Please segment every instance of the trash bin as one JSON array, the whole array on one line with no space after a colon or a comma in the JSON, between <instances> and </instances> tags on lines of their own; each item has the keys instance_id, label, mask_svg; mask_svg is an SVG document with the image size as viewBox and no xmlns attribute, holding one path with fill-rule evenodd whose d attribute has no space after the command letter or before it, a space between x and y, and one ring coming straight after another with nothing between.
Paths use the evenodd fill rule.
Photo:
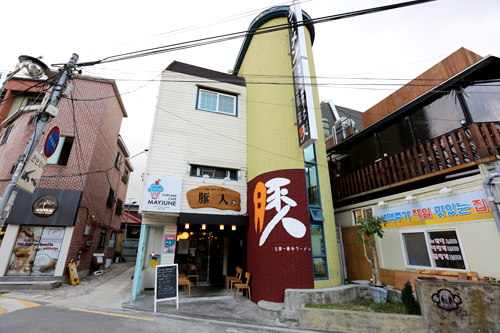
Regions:
<instances>
[{"instance_id":1,"label":"trash bin","mask_svg":"<svg viewBox=\"0 0 500 333\"><path fill-rule=\"evenodd\" d=\"M112 259L106 259L105 267L107 270L110 266L112 262Z\"/></svg>"},{"instance_id":2,"label":"trash bin","mask_svg":"<svg viewBox=\"0 0 500 333\"><path fill-rule=\"evenodd\" d=\"M119 263L120 261L120 257L116 257L115 259L115 263Z\"/></svg>"}]
</instances>

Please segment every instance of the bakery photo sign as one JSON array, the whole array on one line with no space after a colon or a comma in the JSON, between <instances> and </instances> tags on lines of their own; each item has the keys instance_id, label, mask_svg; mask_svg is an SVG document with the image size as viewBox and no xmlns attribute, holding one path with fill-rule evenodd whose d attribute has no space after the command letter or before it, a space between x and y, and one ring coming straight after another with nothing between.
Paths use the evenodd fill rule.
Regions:
<instances>
[{"instance_id":1,"label":"bakery photo sign","mask_svg":"<svg viewBox=\"0 0 500 333\"><path fill-rule=\"evenodd\" d=\"M166 177L162 176L148 175L146 178L143 196L143 201L141 207L141 211L179 213L180 211L180 205L182 186L182 178Z\"/></svg>"}]
</instances>

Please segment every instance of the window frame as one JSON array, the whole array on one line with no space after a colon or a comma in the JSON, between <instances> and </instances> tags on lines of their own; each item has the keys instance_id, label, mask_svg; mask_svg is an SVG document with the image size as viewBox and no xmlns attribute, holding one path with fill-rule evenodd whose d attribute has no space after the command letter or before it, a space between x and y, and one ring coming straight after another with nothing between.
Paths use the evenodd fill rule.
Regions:
<instances>
[{"instance_id":1,"label":"window frame","mask_svg":"<svg viewBox=\"0 0 500 333\"><path fill-rule=\"evenodd\" d=\"M60 135L59 141L55 151L53 155L47 159L47 165L50 166L58 166L65 167L67 166L71 156L71 154L75 140L75 136L64 136ZM60 164L61 158L61 156L66 156L64 155L63 154L63 149L65 153L66 152L65 147L66 147L70 144L71 144L67 157L66 162L65 164ZM56 160L55 164L52 160ZM71 143L68 142L70 142L71 139Z\"/></svg>"},{"instance_id":2,"label":"window frame","mask_svg":"<svg viewBox=\"0 0 500 333\"><path fill-rule=\"evenodd\" d=\"M109 190L108 197L106 203L106 207L110 208L112 209L113 207L115 192L111 187Z\"/></svg>"},{"instance_id":3,"label":"window frame","mask_svg":"<svg viewBox=\"0 0 500 333\"><path fill-rule=\"evenodd\" d=\"M317 281L324 280L328 280L329 278L328 262L327 255L326 245L324 231L324 223L322 222L318 222L310 220L310 228L311 230L313 225L317 225L321 226L322 235L323 249L324 254L320 255L315 255L312 249L311 250L313 268L313 272L314 280ZM317 258L323 258L325 265L325 270L326 276L324 277L316 277L314 265L314 259ZM312 231L311 233L311 242L312 240Z\"/></svg>"},{"instance_id":4,"label":"window frame","mask_svg":"<svg viewBox=\"0 0 500 333\"><path fill-rule=\"evenodd\" d=\"M116 202L115 209L115 213L116 215L120 215L121 216L123 212L123 201L121 199L117 199Z\"/></svg>"},{"instance_id":5,"label":"window frame","mask_svg":"<svg viewBox=\"0 0 500 333\"><path fill-rule=\"evenodd\" d=\"M208 168L213 169L213 176L209 176L209 178L216 179L224 179L230 176L230 180L237 181L238 181L239 171L240 170L234 169L208 166L198 165L190 165L190 176L193 177L203 178L204 174L203 170L205 169L203 168ZM217 169L226 171L225 172L225 176L223 177L216 177L216 171ZM201 175L199 175L193 174L193 170L196 170L197 168L201 168ZM231 179L230 174L231 171L233 171L236 173L236 177Z\"/></svg>"},{"instance_id":6,"label":"window frame","mask_svg":"<svg viewBox=\"0 0 500 333\"><path fill-rule=\"evenodd\" d=\"M111 248L116 246L116 244L117 232L112 231L110 235L110 238L108 244L108 248ZM114 241L113 242L113 243L110 242Z\"/></svg>"},{"instance_id":7,"label":"window frame","mask_svg":"<svg viewBox=\"0 0 500 333\"><path fill-rule=\"evenodd\" d=\"M107 230L106 228L102 228L99 234L99 238L97 248L104 248L106 243L107 234ZM103 236L104 234L104 238Z\"/></svg>"},{"instance_id":8,"label":"window frame","mask_svg":"<svg viewBox=\"0 0 500 333\"><path fill-rule=\"evenodd\" d=\"M130 173L126 166L124 166L124 167L121 179L124 184L127 184L128 182Z\"/></svg>"},{"instance_id":9,"label":"window frame","mask_svg":"<svg viewBox=\"0 0 500 333\"><path fill-rule=\"evenodd\" d=\"M115 161L115 168L119 170L120 169L120 165L122 162L122 158L123 156L121 152L119 151L118 151Z\"/></svg>"},{"instance_id":10,"label":"window frame","mask_svg":"<svg viewBox=\"0 0 500 333\"><path fill-rule=\"evenodd\" d=\"M439 270L450 271L468 271L470 270L459 231L457 227L451 227L447 228L437 228L415 229L411 229L399 230L399 233L403 257L405 268L418 270L419 269ZM465 269L456 268L436 267L434 259L432 255L432 250L430 246L430 239L429 232L437 232L440 231L455 231L457 238L458 244L461 250L460 255L461 253L464 263ZM406 244L403 235L408 233L424 233L425 239L426 250L430 260L431 266L422 266L412 265L408 263L408 258Z\"/></svg>"},{"instance_id":11,"label":"window frame","mask_svg":"<svg viewBox=\"0 0 500 333\"><path fill-rule=\"evenodd\" d=\"M364 212L369 209L371 210L371 214L373 218L375 210L373 205L369 206L365 206L355 209L351 209L352 226L356 226L357 224L356 216L355 212L360 211L362 211L362 218L366 218L366 216L364 216Z\"/></svg>"},{"instance_id":12,"label":"window frame","mask_svg":"<svg viewBox=\"0 0 500 333\"><path fill-rule=\"evenodd\" d=\"M196 109L203 111L210 112L236 117L238 116L238 95L209 88L202 87L198 87L196 103ZM202 92L210 94L215 94L217 99L216 110L212 110L206 109L201 107L202 98L201 97ZM234 100L233 107L233 112L229 113L217 110L219 109L219 100L221 95L223 96L232 98Z\"/></svg>"},{"instance_id":13,"label":"window frame","mask_svg":"<svg viewBox=\"0 0 500 333\"><path fill-rule=\"evenodd\" d=\"M13 128L13 125L7 127L2 134L1 136L0 134L0 146L1 146L7 143L10 136L10 134Z\"/></svg>"}]
</instances>

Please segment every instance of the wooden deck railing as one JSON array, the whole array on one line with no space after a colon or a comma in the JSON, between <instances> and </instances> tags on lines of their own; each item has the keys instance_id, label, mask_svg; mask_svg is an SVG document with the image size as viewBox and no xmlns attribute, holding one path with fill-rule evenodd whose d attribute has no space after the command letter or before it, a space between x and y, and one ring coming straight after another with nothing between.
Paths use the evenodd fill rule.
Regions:
<instances>
[{"instance_id":1,"label":"wooden deck railing","mask_svg":"<svg viewBox=\"0 0 500 333\"><path fill-rule=\"evenodd\" d=\"M496 155L500 155L500 122L490 122L486 123L476 123L459 128L394 155L382 159L368 166L351 173L343 175L336 167L331 154L329 158L330 176L334 201L387 186L407 183L421 176L431 175L437 172L455 167Z\"/></svg>"}]
</instances>

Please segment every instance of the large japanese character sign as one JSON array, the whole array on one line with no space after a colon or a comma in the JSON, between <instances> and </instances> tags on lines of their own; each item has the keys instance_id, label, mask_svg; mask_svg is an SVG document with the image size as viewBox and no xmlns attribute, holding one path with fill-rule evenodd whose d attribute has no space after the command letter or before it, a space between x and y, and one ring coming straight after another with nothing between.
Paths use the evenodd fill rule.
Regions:
<instances>
[{"instance_id":1,"label":"large japanese character sign","mask_svg":"<svg viewBox=\"0 0 500 333\"><path fill-rule=\"evenodd\" d=\"M307 289L314 287L308 203L304 169L288 169L269 172L260 175L249 182L247 188L249 224L247 243L247 269L252 275L252 300L258 301L263 300L275 302L284 302L284 289L291 288Z\"/></svg>"},{"instance_id":2,"label":"large japanese character sign","mask_svg":"<svg viewBox=\"0 0 500 333\"><path fill-rule=\"evenodd\" d=\"M306 227L302 222L294 218L286 217L286 214L290 211L291 207L296 207L297 203L293 200L287 197L288 191L285 186L290 184L290 179L277 177L264 183L258 182L254 191L255 218L255 231L262 231L259 244L260 247L265 243L268 237L277 224L281 222L284 228L289 235L295 238L303 238L306 232ZM276 209L276 214L262 232L264 220L265 211ZM266 200L266 193L269 195Z\"/></svg>"}]
</instances>

